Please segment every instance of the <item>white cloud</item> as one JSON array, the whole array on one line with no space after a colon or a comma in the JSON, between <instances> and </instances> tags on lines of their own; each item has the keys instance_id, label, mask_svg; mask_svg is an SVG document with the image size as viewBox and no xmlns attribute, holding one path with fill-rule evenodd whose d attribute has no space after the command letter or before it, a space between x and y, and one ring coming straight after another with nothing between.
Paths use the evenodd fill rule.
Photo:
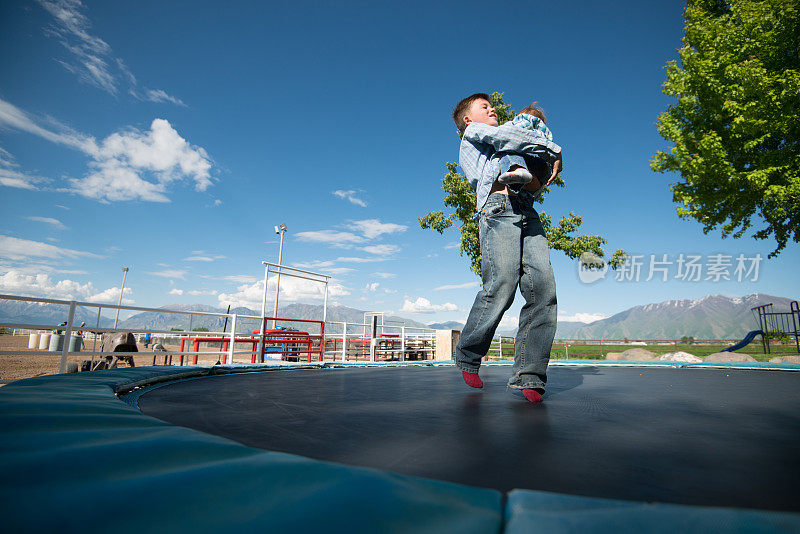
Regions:
<instances>
[{"instance_id":1,"label":"white cloud","mask_svg":"<svg viewBox=\"0 0 800 534\"><path fill-rule=\"evenodd\" d=\"M362 207L366 207L368 205L364 201L356 197L355 198L356 191L352 190L347 191L339 190L331 192L336 196L340 198L345 199L349 201L354 204L358 205Z\"/></svg>"},{"instance_id":2,"label":"white cloud","mask_svg":"<svg viewBox=\"0 0 800 534\"><path fill-rule=\"evenodd\" d=\"M107 302L116 303L119 297L120 290L117 286L99 292L91 282L84 284L71 280L54 280L47 274L25 274L16 270L12 270L0 275L0 292L26 296L43 297L67 300L80 300L96 302ZM130 295L133 290L129 287L125 287L124 295ZM123 303L133 303L131 299L123 299Z\"/></svg>"},{"instance_id":3,"label":"white cloud","mask_svg":"<svg viewBox=\"0 0 800 534\"><path fill-rule=\"evenodd\" d=\"M445 285L434 288L434 291L450 290L455 289L462 289L476 287L482 284L478 281L474 281L466 283L455 285Z\"/></svg>"},{"instance_id":4,"label":"white cloud","mask_svg":"<svg viewBox=\"0 0 800 534\"><path fill-rule=\"evenodd\" d=\"M164 90L158 89L155 90L151 89L145 89L141 93L135 92L130 93L137 98L143 100L158 103L162 103L169 102L184 107L187 105L179 98L167 94Z\"/></svg>"},{"instance_id":5,"label":"white cloud","mask_svg":"<svg viewBox=\"0 0 800 534\"><path fill-rule=\"evenodd\" d=\"M459 249L460 247L460 242L451 242L444 246L444 250Z\"/></svg>"},{"instance_id":6,"label":"white cloud","mask_svg":"<svg viewBox=\"0 0 800 534\"><path fill-rule=\"evenodd\" d=\"M401 309L402 312L411 313L426 314L445 311L457 311L458 309L456 305L452 303L447 303L440 305L431 304L429 300L419 296L414 302L406 298Z\"/></svg>"},{"instance_id":7,"label":"white cloud","mask_svg":"<svg viewBox=\"0 0 800 534\"><path fill-rule=\"evenodd\" d=\"M94 139L74 131L62 125L57 125L61 132L55 132L43 127L38 124L22 110L0 98L0 124L15 129L27 132L41 137L54 143L68 146L89 153L97 148Z\"/></svg>"},{"instance_id":8,"label":"white cloud","mask_svg":"<svg viewBox=\"0 0 800 534\"><path fill-rule=\"evenodd\" d=\"M30 275L45 274L84 275L89 274L87 271L78 269L64 269L59 267L63 265L63 260L57 260L52 264L44 263L47 259L40 261L32 259L26 259L20 264L4 264L0 263L0 274L4 274L8 272L13 271L22 274Z\"/></svg>"},{"instance_id":9,"label":"white cloud","mask_svg":"<svg viewBox=\"0 0 800 534\"><path fill-rule=\"evenodd\" d=\"M168 295L173 295L180 296L184 294L194 296L208 295L213 296L217 295L219 292L216 290L190 290L186 291L181 289L173 288L168 293Z\"/></svg>"},{"instance_id":10,"label":"white cloud","mask_svg":"<svg viewBox=\"0 0 800 534\"><path fill-rule=\"evenodd\" d=\"M153 119L149 131L143 132L133 129L111 134L99 143L94 138L59 125L57 132L41 126L23 111L0 98L0 124L37 135L52 142L77 149L92 158L89 164L90 173L85 178L71 179L68 191L105 202L114 201L140 200L158 202L169 202L166 192L168 185L176 181L188 180L194 183L196 191L204 191L212 184L210 172L212 165L210 158L204 149L190 144L164 119Z\"/></svg>"},{"instance_id":11,"label":"white cloud","mask_svg":"<svg viewBox=\"0 0 800 534\"><path fill-rule=\"evenodd\" d=\"M61 230L67 229L67 227L60 221L56 219L52 218L43 217L35 216L28 216L23 218L36 222L40 222L51 225L55 228Z\"/></svg>"},{"instance_id":12,"label":"white cloud","mask_svg":"<svg viewBox=\"0 0 800 534\"><path fill-rule=\"evenodd\" d=\"M38 183L46 182L46 179L28 174L18 170L19 166L12 155L4 149L0 148L0 186L11 187L32 190L36 190Z\"/></svg>"},{"instance_id":13,"label":"white cloud","mask_svg":"<svg viewBox=\"0 0 800 534\"><path fill-rule=\"evenodd\" d=\"M69 207L58 204L57 204L54 206L62 209L67 210L71 209Z\"/></svg>"},{"instance_id":14,"label":"white cloud","mask_svg":"<svg viewBox=\"0 0 800 534\"><path fill-rule=\"evenodd\" d=\"M366 285L366 290L369 291L373 292L377 291L378 287L379 287L380 283L376 282L372 283L370 283Z\"/></svg>"},{"instance_id":15,"label":"white cloud","mask_svg":"<svg viewBox=\"0 0 800 534\"><path fill-rule=\"evenodd\" d=\"M112 287L96 294L88 297L88 300L92 302L99 302L112 303L116 304L119 300L120 288L116 287ZM125 295L132 293L132 288L126 286L123 291L123 297L122 304L130 304L134 303L134 300L125 298Z\"/></svg>"},{"instance_id":16,"label":"white cloud","mask_svg":"<svg viewBox=\"0 0 800 534\"><path fill-rule=\"evenodd\" d=\"M258 280L258 278L250 275L231 275L223 276L199 275L200 278L219 280L240 284L247 284L252 283Z\"/></svg>"},{"instance_id":17,"label":"white cloud","mask_svg":"<svg viewBox=\"0 0 800 534\"><path fill-rule=\"evenodd\" d=\"M324 296L324 284L290 277L281 277L279 303L286 303L302 301L315 301L322 303ZM244 306L260 312L262 304L264 287L262 279L252 284L239 286L236 293L222 293L217 297L221 305ZM328 286L328 299L350 295L350 291L346 287L331 281ZM274 301L277 276L270 276L267 294L268 309L270 303Z\"/></svg>"},{"instance_id":18,"label":"white cloud","mask_svg":"<svg viewBox=\"0 0 800 534\"><path fill-rule=\"evenodd\" d=\"M386 261L387 258L376 257L372 258L348 257L340 257L335 261L345 263L349 262L350 263L364 263L379 262Z\"/></svg>"},{"instance_id":19,"label":"white cloud","mask_svg":"<svg viewBox=\"0 0 800 534\"><path fill-rule=\"evenodd\" d=\"M162 271L150 272L146 273L157 277L171 278L175 278L184 279L184 277L187 272L186 270L170 269L166 269Z\"/></svg>"},{"instance_id":20,"label":"white cloud","mask_svg":"<svg viewBox=\"0 0 800 534\"><path fill-rule=\"evenodd\" d=\"M372 273L372 275L377 277L386 279L391 278L395 278L397 275L393 273L383 272L374 272L376 273Z\"/></svg>"},{"instance_id":21,"label":"white cloud","mask_svg":"<svg viewBox=\"0 0 800 534\"><path fill-rule=\"evenodd\" d=\"M189 178L197 191L205 191L212 183L210 177L211 162L204 148L190 145L165 119L154 119L149 132L141 132L137 130L111 134L90 155L96 160L89 166L95 171L83 179L71 179L72 191L87 197L105 201L142 200L160 202L169 202L165 193L167 184ZM141 174L151 177L155 182L145 180Z\"/></svg>"},{"instance_id":22,"label":"white cloud","mask_svg":"<svg viewBox=\"0 0 800 534\"><path fill-rule=\"evenodd\" d=\"M219 259L224 259L227 257L223 255L214 255L210 256L200 255L195 255L183 259L183 261L193 261L208 262L212 262Z\"/></svg>"},{"instance_id":23,"label":"white cloud","mask_svg":"<svg viewBox=\"0 0 800 534\"><path fill-rule=\"evenodd\" d=\"M186 292L187 295L198 296L205 295L214 296L220 293L216 290L190 290Z\"/></svg>"},{"instance_id":24,"label":"white cloud","mask_svg":"<svg viewBox=\"0 0 800 534\"><path fill-rule=\"evenodd\" d=\"M589 323L607 318L609 315L586 313L577 313L569 315L563 312L559 312L558 321L565 321L576 322Z\"/></svg>"},{"instance_id":25,"label":"white cloud","mask_svg":"<svg viewBox=\"0 0 800 534\"><path fill-rule=\"evenodd\" d=\"M379 244L377 245L373 245L362 247L361 246L361 250L373 254L383 256L388 256L399 252L402 249L398 246L389 244Z\"/></svg>"},{"instance_id":26,"label":"white cloud","mask_svg":"<svg viewBox=\"0 0 800 534\"><path fill-rule=\"evenodd\" d=\"M321 271L320 274L339 275L355 271L355 269L346 267L334 267L334 261L322 261L316 260L309 262L298 262L292 263L292 266L311 271Z\"/></svg>"},{"instance_id":27,"label":"white cloud","mask_svg":"<svg viewBox=\"0 0 800 534\"><path fill-rule=\"evenodd\" d=\"M332 267L326 269L320 274L337 275L341 275L356 271L355 269L346 267Z\"/></svg>"},{"instance_id":28,"label":"white cloud","mask_svg":"<svg viewBox=\"0 0 800 534\"><path fill-rule=\"evenodd\" d=\"M44 243L12 237L10 236L0 235L0 258L5 258L13 260L25 260L29 258L36 257L53 259L68 258L74 259L81 258L103 258L96 254L59 247Z\"/></svg>"},{"instance_id":29,"label":"white cloud","mask_svg":"<svg viewBox=\"0 0 800 534\"><path fill-rule=\"evenodd\" d=\"M511 330L517 328L519 324L519 316L513 316L505 314L501 320L498 326L498 330L504 330L502 331Z\"/></svg>"},{"instance_id":30,"label":"white cloud","mask_svg":"<svg viewBox=\"0 0 800 534\"><path fill-rule=\"evenodd\" d=\"M314 260L307 262L298 262L292 263L293 266L299 268L308 270L317 269L322 269L329 268L335 265L334 261L326 260Z\"/></svg>"},{"instance_id":31,"label":"white cloud","mask_svg":"<svg viewBox=\"0 0 800 534\"><path fill-rule=\"evenodd\" d=\"M347 246L364 242L364 238L353 233L333 230L322 230L318 231L312 231L300 232L296 234L300 240L305 241L323 243L329 244L335 246Z\"/></svg>"},{"instance_id":32,"label":"white cloud","mask_svg":"<svg viewBox=\"0 0 800 534\"><path fill-rule=\"evenodd\" d=\"M155 102L167 102L185 106L181 100L168 94L160 89L138 88L136 79L121 58L115 56L112 49L104 40L89 33L91 22L81 11L84 5L78 0L38 0L39 4L55 19L54 23L46 28L45 33L58 39L71 56L70 60L56 60L63 66L78 77L80 81L94 86L114 96L118 94L119 86L124 84L128 86L128 92L139 100Z\"/></svg>"},{"instance_id":33,"label":"white cloud","mask_svg":"<svg viewBox=\"0 0 800 534\"><path fill-rule=\"evenodd\" d=\"M404 232L408 229L408 226L391 223L382 223L377 219L368 219L366 220L362 220L352 221L352 225L367 238L371 239L379 236L383 234L388 234Z\"/></svg>"}]
</instances>

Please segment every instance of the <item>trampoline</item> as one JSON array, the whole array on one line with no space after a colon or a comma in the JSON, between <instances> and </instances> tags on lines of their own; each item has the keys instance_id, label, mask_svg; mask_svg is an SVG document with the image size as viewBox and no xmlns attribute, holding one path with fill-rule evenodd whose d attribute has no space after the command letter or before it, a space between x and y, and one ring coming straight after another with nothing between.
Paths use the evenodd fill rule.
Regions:
<instances>
[{"instance_id":1,"label":"trampoline","mask_svg":"<svg viewBox=\"0 0 800 534\"><path fill-rule=\"evenodd\" d=\"M452 365L380 364L343 366L339 364L297 364L136 367L40 377L17 381L0 388L0 507L6 532L187 532L344 532L518 534L530 532L800 532L797 449L800 439L800 364L748 364L744 367L703 364L574 364L551 364L546 402L536 405L510 395L505 386L510 366L487 365L482 371L486 389L469 390Z\"/></svg>"},{"instance_id":2,"label":"trampoline","mask_svg":"<svg viewBox=\"0 0 800 534\"><path fill-rule=\"evenodd\" d=\"M452 366L397 366L321 368L249 372L174 381L135 391L129 399L148 415L173 424L227 438L251 447L300 455L309 458L507 492L513 489L542 490L585 497L800 512L800 373L732 368L577 365L551 366L545 403L535 405L513 395L505 386L511 368L486 364L481 371L486 388L470 391Z\"/></svg>"}]
</instances>

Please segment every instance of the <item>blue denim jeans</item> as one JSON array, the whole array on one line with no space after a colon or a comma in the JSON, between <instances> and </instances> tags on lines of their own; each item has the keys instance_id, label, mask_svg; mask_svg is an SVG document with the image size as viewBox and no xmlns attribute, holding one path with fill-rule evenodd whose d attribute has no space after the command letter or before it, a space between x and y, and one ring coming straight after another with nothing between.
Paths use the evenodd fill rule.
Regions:
<instances>
[{"instance_id":1,"label":"blue denim jeans","mask_svg":"<svg viewBox=\"0 0 800 534\"><path fill-rule=\"evenodd\" d=\"M504 312L512 305L518 285L525 300L520 316L515 346L515 358L508 386L517 389L532 388L544 390L547 379L546 373L557 323L557 302L555 281L550 261L548 244L537 212L532 208L532 195L524 190L519 196L510 196L498 193L491 194L478 217L482 258L481 263L483 288L476 297L455 352L455 362L460 370L477 373L482 359L488 351L493 337Z\"/></svg>"}]
</instances>

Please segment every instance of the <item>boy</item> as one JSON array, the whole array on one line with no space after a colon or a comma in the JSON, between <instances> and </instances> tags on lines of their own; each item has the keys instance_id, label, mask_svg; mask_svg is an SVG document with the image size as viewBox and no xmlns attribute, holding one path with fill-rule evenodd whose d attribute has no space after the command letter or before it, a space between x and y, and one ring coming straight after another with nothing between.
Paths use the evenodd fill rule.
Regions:
<instances>
[{"instance_id":1,"label":"boy","mask_svg":"<svg viewBox=\"0 0 800 534\"><path fill-rule=\"evenodd\" d=\"M534 161L538 158L553 169L545 185L550 184L561 169L561 148L550 140L529 130L506 125L498 127L497 116L487 94L477 92L458 103L453 113L454 123L463 134L459 156L459 164L476 193L480 243L483 288L476 297L456 349L455 360L467 385L478 388L484 386L477 373L504 312L511 306L518 285L526 301L521 311L515 349L515 359L508 385L511 389L520 391L530 402L541 402L546 383L546 372L556 327L557 305L555 285L547 241L537 213L533 208L534 193L540 187L532 181L522 187L518 195L497 180L500 173L498 152L520 154Z\"/></svg>"}]
</instances>

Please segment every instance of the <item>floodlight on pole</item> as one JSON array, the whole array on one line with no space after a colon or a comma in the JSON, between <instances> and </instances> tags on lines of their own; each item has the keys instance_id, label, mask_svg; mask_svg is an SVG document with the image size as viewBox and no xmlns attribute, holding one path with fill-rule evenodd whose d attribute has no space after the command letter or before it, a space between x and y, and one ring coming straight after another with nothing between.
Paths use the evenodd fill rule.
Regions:
<instances>
[{"instance_id":1,"label":"floodlight on pole","mask_svg":"<svg viewBox=\"0 0 800 534\"><path fill-rule=\"evenodd\" d=\"M273 329L276 329L277 325L278 304L279 292L281 270L279 266L277 276L275 299L273 319ZM282 222L279 226L275 226L275 231L280 234L280 240L278 264L280 267L282 264L282 251L284 235L287 230L287 226Z\"/></svg>"},{"instance_id":2,"label":"floodlight on pole","mask_svg":"<svg viewBox=\"0 0 800 534\"><path fill-rule=\"evenodd\" d=\"M118 302L118 306L121 306L124 290L126 278L127 273L129 269L128 267L122 267L123 275L123 279ZM116 330L118 321L119 313L119 308L117 308L116 313L114 324L114 327Z\"/></svg>"}]
</instances>

